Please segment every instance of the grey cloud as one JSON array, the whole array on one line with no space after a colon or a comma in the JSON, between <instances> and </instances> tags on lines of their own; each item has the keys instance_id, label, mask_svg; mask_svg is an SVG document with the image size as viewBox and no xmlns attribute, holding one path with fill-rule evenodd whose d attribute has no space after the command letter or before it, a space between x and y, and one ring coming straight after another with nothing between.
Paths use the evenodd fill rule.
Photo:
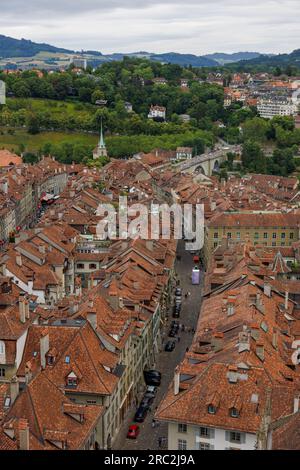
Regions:
<instances>
[{"instance_id":1,"label":"grey cloud","mask_svg":"<svg viewBox=\"0 0 300 470\"><path fill-rule=\"evenodd\" d=\"M223 50L228 52L243 49L254 49L269 52L278 52L299 47L300 33L296 27L300 12L300 0L251 0L210 0L121 0L26 0L1 0L0 33L20 38L24 37L40 42L44 41L60 46L72 48L93 48L105 52L147 49L156 52L171 50L182 52L202 53Z\"/></svg>"}]
</instances>

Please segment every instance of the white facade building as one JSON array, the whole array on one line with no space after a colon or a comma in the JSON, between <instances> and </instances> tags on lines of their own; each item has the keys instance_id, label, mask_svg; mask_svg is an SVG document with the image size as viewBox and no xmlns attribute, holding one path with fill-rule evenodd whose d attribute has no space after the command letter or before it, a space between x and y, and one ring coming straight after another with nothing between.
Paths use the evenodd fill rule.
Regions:
<instances>
[{"instance_id":1,"label":"white facade building","mask_svg":"<svg viewBox=\"0 0 300 470\"><path fill-rule=\"evenodd\" d=\"M255 450L257 447L257 438L255 433L242 432L234 429L230 430L201 426L190 425L178 423L168 423L168 449L171 450Z\"/></svg>"},{"instance_id":2,"label":"white facade building","mask_svg":"<svg viewBox=\"0 0 300 470\"><path fill-rule=\"evenodd\" d=\"M162 106L151 106L148 116L149 119L156 119L165 120L166 118L166 108Z\"/></svg>"},{"instance_id":3,"label":"white facade building","mask_svg":"<svg viewBox=\"0 0 300 470\"><path fill-rule=\"evenodd\" d=\"M275 116L296 116L298 113L298 106L294 103L292 101L286 100L261 99L258 103L257 109L261 117L271 119Z\"/></svg>"}]
</instances>

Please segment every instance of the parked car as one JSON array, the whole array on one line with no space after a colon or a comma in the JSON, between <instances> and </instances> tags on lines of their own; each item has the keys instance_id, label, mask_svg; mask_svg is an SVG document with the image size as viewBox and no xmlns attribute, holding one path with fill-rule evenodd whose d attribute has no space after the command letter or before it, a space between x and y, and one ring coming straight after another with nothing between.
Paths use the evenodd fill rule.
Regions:
<instances>
[{"instance_id":1,"label":"parked car","mask_svg":"<svg viewBox=\"0 0 300 470\"><path fill-rule=\"evenodd\" d=\"M161 375L162 375L160 371L152 369L147 369L149 370L144 370L144 375L160 377L161 379Z\"/></svg>"},{"instance_id":2,"label":"parked car","mask_svg":"<svg viewBox=\"0 0 300 470\"><path fill-rule=\"evenodd\" d=\"M149 408L153 402L155 397L155 395L148 393L149 394L144 394L144 395L141 402L140 406L143 407Z\"/></svg>"},{"instance_id":3,"label":"parked car","mask_svg":"<svg viewBox=\"0 0 300 470\"><path fill-rule=\"evenodd\" d=\"M172 331L174 329L177 333L179 329L179 323L177 321L173 320L171 323L171 327Z\"/></svg>"},{"instance_id":4,"label":"parked car","mask_svg":"<svg viewBox=\"0 0 300 470\"><path fill-rule=\"evenodd\" d=\"M173 337L174 338L177 334L177 332L174 328L170 330L168 335L169 337Z\"/></svg>"},{"instance_id":5,"label":"parked car","mask_svg":"<svg viewBox=\"0 0 300 470\"><path fill-rule=\"evenodd\" d=\"M173 314L176 313L180 313L181 309L181 304L179 305L174 305L173 308Z\"/></svg>"},{"instance_id":6,"label":"parked car","mask_svg":"<svg viewBox=\"0 0 300 470\"><path fill-rule=\"evenodd\" d=\"M173 318L179 318L180 316L180 311L179 310L175 310L173 313Z\"/></svg>"},{"instance_id":7,"label":"parked car","mask_svg":"<svg viewBox=\"0 0 300 470\"><path fill-rule=\"evenodd\" d=\"M140 405L135 414L134 419L135 422L143 422L145 420L147 413L149 407L147 406L142 406Z\"/></svg>"},{"instance_id":8,"label":"parked car","mask_svg":"<svg viewBox=\"0 0 300 470\"><path fill-rule=\"evenodd\" d=\"M176 345L175 341L168 341L165 347L165 351L170 352L171 352L175 349L175 345Z\"/></svg>"},{"instance_id":9,"label":"parked car","mask_svg":"<svg viewBox=\"0 0 300 470\"><path fill-rule=\"evenodd\" d=\"M136 439L138 435L140 430L138 425L130 425L127 434L127 438L132 439Z\"/></svg>"},{"instance_id":10,"label":"parked car","mask_svg":"<svg viewBox=\"0 0 300 470\"><path fill-rule=\"evenodd\" d=\"M175 291L175 295L182 295L182 289L180 287L176 287Z\"/></svg>"},{"instance_id":11,"label":"parked car","mask_svg":"<svg viewBox=\"0 0 300 470\"><path fill-rule=\"evenodd\" d=\"M146 385L153 386L159 386L161 382L161 374L159 371L153 370L145 370L144 373L144 377Z\"/></svg>"},{"instance_id":12,"label":"parked car","mask_svg":"<svg viewBox=\"0 0 300 470\"><path fill-rule=\"evenodd\" d=\"M152 394L156 395L157 389L157 387L153 386L147 386L146 391L146 393L154 393Z\"/></svg>"}]
</instances>

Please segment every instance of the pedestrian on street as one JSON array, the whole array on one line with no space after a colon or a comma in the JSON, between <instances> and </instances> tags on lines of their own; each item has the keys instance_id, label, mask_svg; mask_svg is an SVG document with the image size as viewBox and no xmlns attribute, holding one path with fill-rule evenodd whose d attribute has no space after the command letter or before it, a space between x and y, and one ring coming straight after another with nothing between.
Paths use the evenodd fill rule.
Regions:
<instances>
[{"instance_id":1,"label":"pedestrian on street","mask_svg":"<svg viewBox=\"0 0 300 470\"><path fill-rule=\"evenodd\" d=\"M161 448L162 440L162 439L160 436L158 439L158 444L159 448Z\"/></svg>"},{"instance_id":2,"label":"pedestrian on street","mask_svg":"<svg viewBox=\"0 0 300 470\"><path fill-rule=\"evenodd\" d=\"M156 426L156 422L154 418L152 421L152 428L155 428Z\"/></svg>"},{"instance_id":3,"label":"pedestrian on street","mask_svg":"<svg viewBox=\"0 0 300 470\"><path fill-rule=\"evenodd\" d=\"M177 336L177 340L179 344L180 341L180 336Z\"/></svg>"},{"instance_id":4,"label":"pedestrian on street","mask_svg":"<svg viewBox=\"0 0 300 470\"><path fill-rule=\"evenodd\" d=\"M185 327L183 323L182 325L182 331L184 332L185 331Z\"/></svg>"}]
</instances>

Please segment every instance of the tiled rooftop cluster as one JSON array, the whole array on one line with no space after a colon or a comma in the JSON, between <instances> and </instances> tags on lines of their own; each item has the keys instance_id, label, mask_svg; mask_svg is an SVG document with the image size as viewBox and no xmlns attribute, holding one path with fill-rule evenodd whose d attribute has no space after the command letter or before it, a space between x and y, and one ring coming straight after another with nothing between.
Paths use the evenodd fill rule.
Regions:
<instances>
[{"instance_id":1,"label":"tiled rooftop cluster","mask_svg":"<svg viewBox=\"0 0 300 470\"><path fill-rule=\"evenodd\" d=\"M290 361L299 332L298 304L299 224L300 220L296 180L258 175L224 181L183 173L168 163L158 167L149 156L140 155L128 160L113 160L102 169L87 168L82 165L62 165L48 156L35 166L8 162L1 174L2 227L11 226L0 254L0 449L74 449L109 448L119 430L127 411L134 402L143 383L143 370L154 365L161 346L161 328L171 301L177 243L173 240L101 240L97 234L97 225L101 218L96 212L100 203L118 205L120 196L127 196L129 204L142 203L150 207L152 202L204 203L208 271L206 279L205 296L193 344L176 374L175 384L161 405L158 417L163 420L226 428L261 434L257 445L266 447L265 421L273 431L272 443L280 442L281 418L287 429L293 428L295 418L290 416L296 404L298 389L298 370ZM36 216L36 209L48 193L58 196L42 215ZM172 155L158 150L149 154L170 163ZM255 245L257 226L263 228L262 237ZM216 413L207 413L207 406L215 407ZM238 418L231 416L229 410L237 410ZM275 247L271 242L274 231L277 237ZM176 149L187 154L188 148ZM264 239L264 231L271 236Z\"/></svg>"},{"instance_id":2,"label":"tiled rooftop cluster","mask_svg":"<svg viewBox=\"0 0 300 470\"><path fill-rule=\"evenodd\" d=\"M206 277L203 302L201 306L198 324L191 347L175 373L174 380L156 414L160 420L189 426L196 432L198 448L210 442L206 437L218 435L224 430L225 441L224 448L242 448L245 443L253 442L250 448L263 449L299 449L299 441L294 436L300 421L299 401L300 385L299 365L293 359L298 353L297 346L300 330L299 291L289 287L297 281L291 280L291 262L299 260L299 248L297 243L291 248L274 249L224 239L222 245L215 250L210 260ZM198 434L200 428L209 429L208 433ZM230 433L238 433L238 438Z\"/></svg>"}]
</instances>

